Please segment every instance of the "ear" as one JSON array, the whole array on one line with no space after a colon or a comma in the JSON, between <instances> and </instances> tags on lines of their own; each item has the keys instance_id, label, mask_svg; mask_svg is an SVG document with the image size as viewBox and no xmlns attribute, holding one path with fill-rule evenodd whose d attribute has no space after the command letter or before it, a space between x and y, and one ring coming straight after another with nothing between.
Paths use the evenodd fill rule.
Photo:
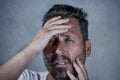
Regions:
<instances>
[{"instance_id":1,"label":"ear","mask_svg":"<svg viewBox=\"0 0 120 80\"><path fill-rule=\"evenodd\" d=\"M85 41L86 51L86 57L89 57L91 53L91 41L89 39Z\"/></svg>"}]
</instances>

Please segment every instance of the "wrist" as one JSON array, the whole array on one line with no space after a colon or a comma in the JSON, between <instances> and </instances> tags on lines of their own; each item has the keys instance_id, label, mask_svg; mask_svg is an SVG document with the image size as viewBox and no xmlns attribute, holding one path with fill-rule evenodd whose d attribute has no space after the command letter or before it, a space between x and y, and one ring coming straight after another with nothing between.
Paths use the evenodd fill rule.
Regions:
<instances>
[{"instance_id":1,"label":"wrist","mask_svg":"<svg viewBox=\"0 0 120 80\"><path fill-rule=\"evenodd\" d=\"M41 53L35 50L29 45L25 47L22 52L26 54L27 56L27 54L36 56L37 55Z\"/></svg>"}]
</instances>

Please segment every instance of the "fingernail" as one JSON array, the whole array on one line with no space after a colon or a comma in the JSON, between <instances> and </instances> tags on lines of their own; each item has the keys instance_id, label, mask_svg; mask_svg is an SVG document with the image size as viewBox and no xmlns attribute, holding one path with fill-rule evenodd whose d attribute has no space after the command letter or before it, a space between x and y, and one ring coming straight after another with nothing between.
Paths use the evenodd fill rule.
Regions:
<instances>
[{"instance_id":1,"label":"fingernail","mask_svg":"<svg viewBox=\"0 0 120 80\"><path fill-rule=\"evenodd\" d=\"M76 60L79 60L79 58L76 58Z\"/></svg>"},{"instance_id":2,"label":"fingernail","mask_svg":"<svg viewBox=\"0 0 120 80\"><path fill-rule=\"evenodd\" d=\"M68 29L64 30L67 31L68 31Z\"/></svg>"},{"instance_id":3,"label":"fingernail","mask_svg":"<svg viewBox=\"0 0 120 80\"><path fill-rule=\"evenodd\" d=\"M73 27L69 25L68 25L69 28Z\"/></svg>"},{"instance_id":4,"label":"fingernail","mask_svg":"<svg viewBox=\"0 0 120 80\"><path fill-rule=\"evenodd\" d=\"M69 19L64 19L67 21L69 21Z\"/></svg>"},{"instance_id":5,"label":"fingernail","mask_svg":"<svg viewBox=\"0 0 120 80\"><path fill-rule=\"evenodd\" d=\"M69 26L69 30L71 27L73 26Z\"/></svg>"},{"instance_id":6,"label":"fingernail","mask_svg":"<svg viewBox=\"0 0 120 80\"><path fill-rule=\"evenodd\" d=\"M59 18L61 18L61 16L56 16Z\"/></svg>"},{"instance_id":7,"label":"fingernail","mask_svg":"<svg viewBox=\"0 0 120 80\"><path fill-rule=\"evenodd\" d=\"M74 65L75 61L75 60L73 60L72 62Z\"/></svg>"},{"instance_id":8,"label":"fingernail","mask_svg":"<svg viewBox=\"0 0 120 80\"><path fill-rule=\"evenodd\" d=\"M70 71L67 71L67 73L70 73Z\"/></svg>"},{"instance_id":9,"label":"fingernail","mask_svg":"<svg viewBox=\"0 0 120 80\"><path fill-rule=\"evenodd\" d=\"M76 62L80 61L79 60L79 58L76 58Z\"/></svg>"}]
</instances>

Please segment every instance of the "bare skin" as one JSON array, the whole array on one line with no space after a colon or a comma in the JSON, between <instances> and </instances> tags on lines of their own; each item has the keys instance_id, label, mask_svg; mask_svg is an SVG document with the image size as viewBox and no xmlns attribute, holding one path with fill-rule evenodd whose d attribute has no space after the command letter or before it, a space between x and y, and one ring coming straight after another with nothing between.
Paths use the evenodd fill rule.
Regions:
<instances>
[{"instance_id":1,"label":"bare skin","mask_svg":"<svg viewBox=\"0 0 120 80\"><path fill-rule=\"evenodd\" d=\"M67 32L69 28L70 30L71 26L67 25L61 25L61 24L69 22L69 20L67 19L60 19L61 17L59 16L57 17L55 17L51 19L47 22L46 23L43 27L44 28L40 29L29 45L23 49L23 50L18 53L13 57L3 64L0 65L0 80L17 80L20 75L27 67L36 57L39 53L40 54L48 43L52 36L60 33Z\"/></svg>"},{"instance_id":2,"label":"bare skin","mask_svg":"<svg viewBox=\"0 0 120 80\"><path fill-rule=\"evenodd\" d=\"M76 58L76 61L73 62L74 67L78 74L78 77L74 76L73 73L71 73L68 69L67 74L71 80L89 80L88 75L88 74L84 65L80 62L79 58ZM47 79L48 80L55 80L49 73Z\"/></svg>"},{"instance_id":3,"label":"bare skin","mask_svg":"<svg viewBox=\"0 0 120 80\"><path fill-rule=\"evenodd\" d=\"M69 71L67 71L67 73L71 80L88 80L88 75L84 65L80 62L79 58L77 58L76 61L73 62L74 67L77 73L78 73L78 77L76 77Z\"/></svg>"},{"instance_id":4,"label":"bare skin","mask_svg":"<svg viewBox=\"0 0 120 80\"><path fill-rule=\"evenodd\" d=\"M80 31L80 26L78 21L76 20L78 19L72 18L67 18L70 20L67 24L72 26L67 32L55 35L52 39L51 37L51 39L46 47L45 46L43 57L44 55L44 60L47 68L50 73L48 77L48 80L69 80L67 76L68 75L70 79L71 80L88 80L88 77L87 72L85 68L84 61L85 63L85 58L89 56L90 54L91 47L90 40L86 40L84 43L82 35ZM64 69L60 71L59 70L59 69ZM73 74L76 73L78 74Z\"/></svg>"},{"instance_id":5,"label":"bare skin","mask_svg":"<svg viewBox=\"0 0 120 80\"><path fill-rule=\"evenodd\" d=\"M70 28L71 29L72 26L65 23L68 23L69 21L69 19L61 19L61 17L60 16L56 17L55 17L47 21L45 25L41 28L28 46L27 46L13 57L3 64L0 65L0 80L17 80L22 72L27 68L27 67L36 57L37 56L42 52L49 42L51 38L55 35L67 32L68 32ZM88 77L87 74L86 70L83 64L76 58L74 60L73 58L73 63L72 63L77 72L79 76L77 77L74 76L68 69L67 74L69 76L71 80L87 80ZM47 80L54 80L52 76L49 74L47 78ZM86 42L86 45L88 42L90 41ZM67 25L62 25L65 24L66 24ZM89 54L89 51L88 52Z\"/></svg>"}]
</instances>

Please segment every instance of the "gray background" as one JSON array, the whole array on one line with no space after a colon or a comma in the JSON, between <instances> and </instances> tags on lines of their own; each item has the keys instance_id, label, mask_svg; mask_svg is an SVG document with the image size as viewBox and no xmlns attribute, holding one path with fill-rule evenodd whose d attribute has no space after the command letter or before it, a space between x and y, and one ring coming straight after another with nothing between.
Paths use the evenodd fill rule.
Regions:
<instances>
[{"instance_id":1,"label":"gray background","mask_svg":"<svg viewBox=\"0 0 120 80\"><path fill-rule=\"evenodd\" d=\"M89 73L90 80L120 80L120 69L119 71L120 65L119 57L120 55L120 25L120 0L42 0L0 0L0 63L3 63L14 55L27 45L31 40L39 29L41 27L43 14L54 4L57 3L64 3L73 5L77 7L81 7L88 12L89 16L88 18L89 22L89 38L91 39L92 45L92 52L91 56L87 59L86 66ZM32 63L28 68L37 71L45 71L44 63L43 62L42 57L40 54Z\"/></svg>"}]
</instances>

